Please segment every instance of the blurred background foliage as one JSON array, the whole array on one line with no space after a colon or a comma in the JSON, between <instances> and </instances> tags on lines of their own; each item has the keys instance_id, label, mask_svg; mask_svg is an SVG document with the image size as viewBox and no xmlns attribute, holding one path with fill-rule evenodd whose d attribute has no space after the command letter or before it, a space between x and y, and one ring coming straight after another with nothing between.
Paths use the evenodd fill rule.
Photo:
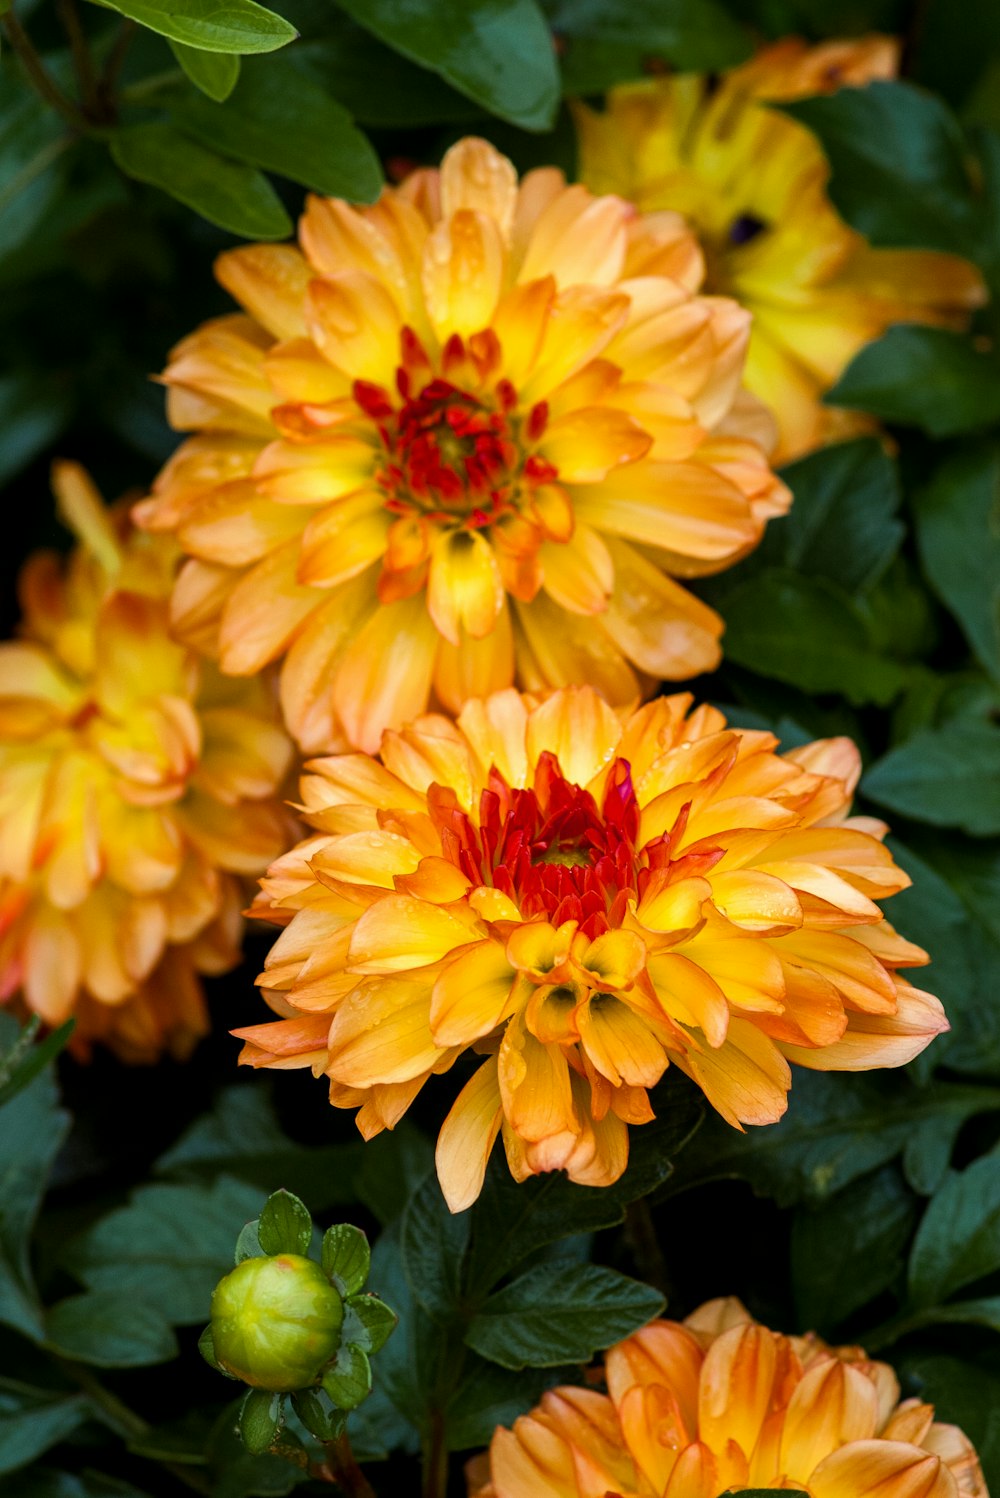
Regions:
<instances>
[{"instance_id":1,"label":"blurred background foliage","mask_svg":"<svg viewBox=\"0 0 1000 1498\"><path fill-rule=\"evenodd\" d=\"M742 61L763 38L892 32L904 37L903 81L787 106L820 137L832 169L831 194L842 215L876 244L949 249L977 262L993 295L968 334L900 327L863 351L834 390L834 403L875 413L889 431L813 454L786 469L796 504L753 557L701 589L727 618L725 666L693 687L749 726L773 725L787 744L845 731L863 746L862 808L892 820L898 857L916 881L894 904L893 920L933 952L928 984L944 999L954 1028L903 1075L799 1075L782 1124L741 1136L701 1112L684 1080L667 1079L623 1184L599 1194L552 1180L514 1189L499 1169L473 1213L451 1220L426 1176L437 1110L362 1150L350 1119L296 1079L237 1078L227 1025L244 1016L257 957L214 987L217 1031L189 1065L126 1073L105 1056L86 1069L60 1062L61 1102L49 1054L9 1053L0 1075L0 1482L10 1498L122 1498L193 1490L223 1498L289 1492L303 1474L235 1447L225 1386L193 1354L212 1284L227 1268L234 1228L282 1184L322 1217L349 1216L377 1241L371 1286L403 1316L354 1433L379 1492L415 1491L414 1451L477 1448L555 1378L579 1379L585 1359L663 1303L680 1316L709 1296L734 1292L771 1325L865 1343L977 1442L994 1492L1000 1490L1000 450L1000 10L992 1L870 0L345 0L278 0L280 14L246 0L0 1L0 474L10 538L1 555L10 626L15 572L28 548L59 540L46 482L54 453L86 462L106 494L142 489L174 445L151 374L177 338L228 304L209 274L213 255L236 239L288 236L305 189L371 202L383 181L470 131L488 135L523 168L549 161L574 171L574 143L564 99L663 69L718 71ZM561 1309L567 1329L554 1369L538 1306Z\"/></svg>"}]
</instances>

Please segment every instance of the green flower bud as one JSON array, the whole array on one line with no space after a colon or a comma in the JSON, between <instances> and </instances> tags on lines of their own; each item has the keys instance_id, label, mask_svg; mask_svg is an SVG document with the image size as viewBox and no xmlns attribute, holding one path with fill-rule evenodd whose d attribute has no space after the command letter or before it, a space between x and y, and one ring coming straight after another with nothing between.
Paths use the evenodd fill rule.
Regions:
<instances>
[{"instance_id":1,"label":"green flower bud","mask_svg":"<svg viewBox=\"0 0 1000 1498\"><path fill-rule=\"evenodd\" d=\"M251 1386L277 1392L297 1390L313 1386L338 1349L343 1318L343 1302L317 1262L297 1254L285 1253L273 1256L247 1258L216 1286L211 1304L211 1328L216 1360L228 1371Z\"/></svg>"}]
</instances>

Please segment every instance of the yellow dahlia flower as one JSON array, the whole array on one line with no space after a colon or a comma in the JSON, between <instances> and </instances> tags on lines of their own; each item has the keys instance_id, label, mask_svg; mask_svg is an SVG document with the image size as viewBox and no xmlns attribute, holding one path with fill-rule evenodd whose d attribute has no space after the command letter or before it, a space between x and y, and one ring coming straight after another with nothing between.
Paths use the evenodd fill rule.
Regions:
<instances>
[{"instance_id":1,"label":"yellow dahlia flower","mask_svg":"<svg viewBox=\"0 0 1000 1498\"><path fill-rule=\"evenodd\" d=\"M747 387L773 410L781 431L779 455L784 460L859 427L861 418L821 406L821 399L859 350L895 322L910 321L961 327L969 310L983 301L983 286L974 268L953 256L928 251L873 249L839 217L826 195L829 170L818 141L804 126L766 105L895 77L899 48L892 38L874 36L811 46L793 37L770 46L720 80L700 74L665 77L613 89L603 112L577 104L581 177L595 192L620 192L644 211L672 209L685 215L698 234L705 254L708 290L736 297L754 316L745 376Z\"/></svg>"},{"instance_id":2,"label":"yellow dahlia flower","mask_svg":"<svg viewBox=\"0 0 1000 1498\"><path fill-rule=\"evenodd\" d=\"M23 617L19 640L0 645L0 1000L20 1000L52 1026L76 1014L75 1046L85 1055L94 1039L107 1043L128 1061L150 1061L165 1048L183 1056L207 1026L199 974L221 972L238 962L243 887L293 840L295 824L276 796L292 752L266 681L232 682L172 640L168 626L169 595L178 555L173 544L129 530L123 515L107 511L83 470L64 463L55 469L56 496L80 543L67 564L51 552L29 558L20 580Z\"/></svg>"},{"instance_id":3,"label":"yellow dahlia flower","mask_svg":"<svg viewBox=\"0 0 1000 1498\"><path fill-rule=\"evenodd\" d=\"M679 694L618 714L590 688L570 688L538 701L509 690L466 705L456 723L431 715L383 738L380 761L352 754L315 761L303 786L304 814L317 833L270 869L262 913L287 924L259 981L283 1020L235 1032L247 1041L242 1060L262 1066L310 1066L329 1077L332 1104L359 1108L358 1125L367 1137L395 1124L431 1073L445 1071L470 1046L487 1056L460 1094L440 1133L436 1160L444 1194L454 1211L476 1199L498 1131L515 1177L562 1168L577 1182L608 1185L626 1168L629 1126L652 1118L647 1092L673 1061L732 1125L773 1123L785 1111L791 1060L812 1068L860 1070L906 1063L947 1025L939 1002L896 976L895 969L926 962L926 954L897 935L875 901L909 884L881 842L883 824L845 817L860 763L854 745L841 738L778 755L771 734L727 729L722 713Z\"/></svg>"},{"instance_id":4,"label":"yellow dahlia flower","mask_svg":"<svg viewBox=\"0 0 1000 1498\"><path fill-rule=\"evenodd\" d=\"M439 171L419 170L369 209L311 197L300 226L300 246L251 246L223 254L217 276L248 313L210 323L178 346L166 373L171 421L198 434L182 445L137 515L143 527L175 532L190 557L174 597L174 622L184 637L217 654L223 671L242 676L284 656L281 689L286 722L311 752L354 745L374 753L384 727L398 727L434 703L456 712L466 700L515 683L531 690L589 680L620 704L662 677L681 679L717 665L722 621L673 579L717 571L755 547L767 518L785 510L789 500L755 439L761 414L738 395L750 318L730 299L694 296L701 256L677 214L641 215L618 197L596 197L547 168L518 179L510 162L483 141L468 138L449 150Z\"/></svg>"},{"instance_id":5,"label":"yellow dahlia flower","mask_svg":"<svg viewBox=\"0 0 1000 1498\"><path fill-rule=\"evenodd\" d=\"M890 1366L869 1360L860 1347L830 1348L814 1337L786 1337L754 1322L740 1302L731 1298L706 1303L682 1323L658 1320L609 1351L605 1358L606 1393L576 1387L555 1388L510 1430L497 1429L488 1456L469 1464L470 1488L475 1498L709 1498L740 1489L792 1490L820 1498L989 1498L976 1452L960 1428L934 1421L934 1408L913 1398L900 1402L900 1386Z\"/></svg>"}]
</instances>

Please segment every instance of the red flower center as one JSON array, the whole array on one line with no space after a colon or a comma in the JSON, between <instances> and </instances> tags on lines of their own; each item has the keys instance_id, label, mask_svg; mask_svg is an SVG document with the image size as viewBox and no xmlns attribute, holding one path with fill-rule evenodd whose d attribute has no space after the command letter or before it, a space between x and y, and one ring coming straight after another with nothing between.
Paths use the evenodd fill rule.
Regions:
<instances>
[{"instance_id":1,"label":"red flower center","mask_svg":"<svg viewBox=\"0 0 1000 1498\"><path fill-rule=\"evenodd\" d=\"M400 516L418 516L441 523L461 523L473 529L486 527L517 505L522 484L548 482L556 477L554 466L525 451L525 444L538 441L547 422L547 408L540 402L523 419L516 415L517 395L509 380L490 381L500 363L499 342L490 330L466 340L453 334L441 354L441 373L434 373L423 347L410 328L402 330L401 363L396 372L397 399L379 385L357 380L352 391L358 407L377 425L385 457L374 478L386 496L386 508Z\"/></svg>"},{"instance_id":2,"label":"red flower center","mask_svg":"<svg viewBox=\"0 0 1000 1498\"><path fill-rule=\"evenodd\" d=\"M671 830L642 847L637 846L640 814L628 762L619 758L612 765L600 808L590 792L566 780L555 756L547 752L539 756L532 788L511 788L495 768L480 798L478 826L460 807L452 789L433 784L428 794L429 811L440 833L444 855L476 885L492 885L514 901L525 919L543 916L554 925L576 920L590 938L621 924L629 904L641 898L652 872L669 865L687 820L686 807Z\"/></svg>"}]
</instances>

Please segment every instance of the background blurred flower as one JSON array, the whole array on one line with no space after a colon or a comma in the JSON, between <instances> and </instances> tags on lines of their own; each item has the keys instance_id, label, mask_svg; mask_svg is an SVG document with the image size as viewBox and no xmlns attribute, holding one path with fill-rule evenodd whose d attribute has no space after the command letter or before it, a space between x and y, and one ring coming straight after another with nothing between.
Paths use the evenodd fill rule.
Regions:
<instances>
[{"instance_id":1,"label":"background blurred flower","mask_svg":"<svg viewBox=\"0 0 1000 1498\"><path fill-rule=\"evenodd\" d=\"M143 527L175 533L190 556L174 594L173 617L182 636L217 656L226 673L245 675L282 656L281 698L291 731L311 752L354 744L374 753L385 726L399 727L435 700L449 710L516 681L528 690L590 680L616 702L630 701L656 679L688 677L718 664L721 620L672 579L719 571L756 546L766 521L790 502L755 438L769 426L738 393L750 320L733 300L694 296L702 259L680 217L667 212L642 216L618 197L596 198L549 167L518 179L510 162L485 142L469 138L449 150L439 171L417 171L368 209L311 197L300 226L300 247L259 245L228 252L218 262L218 277L249 313L212 322L179 345L166 372L171 422L199 434L183 444L136 515Z\"/></svg>"},{"instance_id":2,"label":"background blurred flower","mask_svg":"<svg viewBox=\"0 0 1000 1498\"><path fill-rule=\"evenodd\" d=\"M890 1366L869 1360L860 1347L831 1348L814 1338L788 1338L755 1322L738 1300L724 1299L705 1304L683 1322L656 1321L605 1354L606 1394L570 1386L546 1393L534 1411L494 1435L488 1459L470 1464L471 1487L477 1498L586 1498L608 1491L629 1498L716 1498L720 1492L738 1488L792 1489L827 1498L988 1498L974 1447L958 1427L934 1422L934 1407L911 1398L900 1403L900 1386Z\"/></svg>"},{"instance_id":3,"label":"background blurred flower","mask_svg":"<svg viewBox=\"0 0 1000 1498\"><path fill-rule=\"evenodd\" d=\"M467 705L456 723L431 715L383 738L380 762L354 754L317 761L303 786L303 811L317 832L270 869L261 913L289 923L270 954L261 982L283 1021L237 1031L247 1042L242 1059L257 1066L310 1066L329 1077L332 1103L356 1108L366 1137L396 1123L430 1074L447 1070L469 1046L489 1055L460 1094L439 1136L436 1163L453 1211L476 1199L498 1131L515 1177L561 1168L581 1184L609 1184L624 1171L628 1152L627 1126L653 1117L647 1093L673 1061L702 1088L711 1104L733 1125L773 1123L785 1111L791 1061L818 1069L863 1070L906 1063L947 1026L940 1004L894 973L928 958L894 931L875 902L910 883L881 842L884 824L846 815L861 761L850 740L829 740L778 756L772 734L727 729L722 714L679 693L620 716L589 687L559 690L540 703L509 691Z\"/></svg>"},{"instance_id":4,"label":"background blurred flower","mask_svg":"<svg viewBox=\"0 0 1000 1498\"><path fill-rule=\"evenodd\" d=\"M855 41L832 41L813 46L792 37L772 45L721 79L686 73L613 89L603 113L577 103L581 177L594 191L622 193L645 211L671 209L684 214L697 232L705 254L707 290L735 296L754 318L745 376L747 387L772 410L781 430L779 456L785 460L864 424L863 417L822 407L821 399L857 352L894 322L911 321L958 327L985 297L978 271L961 259L932 251L873 249L839 217L826 194L829 169L819 143L804 126L766 105L894 77L898 63L898 44L888 37L872 36Z\"/></svg>"},{"instance_id":5,"label":"background blurred flower","mask_svg":"<svg viewBox=\"0 0 1000 1498\"><path fill-rule=\"evenodd\" d=\"M276 796L291 761L291 746L280 726L270 683L229 681L170 638L167 605L178 554L172 543L131 530L123 512L107 512L85 473L73 464L59 464L53 476L62 514L80 540L68 563L48 551L31 557L21 573L22 637L0 648L0 998L19 997L50 1025L77 1014L74 1048L85 1053L96 1038L134 1062L154 1059L164 1047L183 1056L207 1026L199 974L225 971L239 960L244 882L257 874L293 839L295 823Z\"/></svg>"}]
</instances>

